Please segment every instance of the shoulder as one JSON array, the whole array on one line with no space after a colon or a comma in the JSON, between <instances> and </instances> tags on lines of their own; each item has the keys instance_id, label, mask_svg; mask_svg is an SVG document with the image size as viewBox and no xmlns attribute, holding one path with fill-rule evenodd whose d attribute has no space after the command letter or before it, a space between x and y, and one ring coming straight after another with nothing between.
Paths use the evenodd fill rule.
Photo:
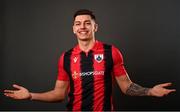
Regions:
<instances>
[{"instance_id":1,"label":"shoulder","mask_svg":"<svg viewBox=\"0 0 180 112\"><path fill-rule=\"evenodd\" d=\"M113 51L111 52L119 52L119 50L116 46L112 44L108 44L103 42L98 42L102 44L105 50L109 50L108 49Z\"/></svg>"},{"instance_id":2,"label":"shoulder","mask_svg":"<svg viewBox=\"0 0 180 112\"><path fill-rule=\"evenodd\" d=\"M108 52L111 51L113 60L116 61L122 60L123 58L121 51L120 52L119 48L112 44L108 44L103 42L101 42L104 48L104 50Z\"/></svg>"},{"instance_id":3,"label":"shoulder","mask_svg":"<svg viewBox=\"0 0 180 112\"><path fill-rule=\"evenodd\" d=\"M106 50L111 50L113 45L105 43L101 41L98 41L99 45L100 45Z\"/></svg>"},{"instance_id":4,"label":"shoulder","mask_svg":"<svg viewBox=\"0 0 180 112\"><path fill-rule=\"evenodd\" d=\"M75 46L63 52L64 55L71 55L73 51L74 52L79 50L76 49L78 49L78 45L75 45Z\"/></svg>"},{"instance_id":5,"label":"shoulder","mask_svg":"<svg viewBox=\"0 0 180 112\"><path fill-rule=\"evenodd\" d=\"M70 49L65 51L61 53L59 60L59 61L63 61L65 59L63 58L69 55L70 56L73 50L73 48Z\"/></svg>"}]
</instances>

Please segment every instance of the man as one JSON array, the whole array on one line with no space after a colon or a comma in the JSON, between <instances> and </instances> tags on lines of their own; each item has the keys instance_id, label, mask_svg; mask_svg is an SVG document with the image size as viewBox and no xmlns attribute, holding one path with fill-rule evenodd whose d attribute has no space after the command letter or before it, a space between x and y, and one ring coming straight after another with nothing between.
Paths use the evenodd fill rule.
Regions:
<instances>
[{"instance_id":1,"label":"man","mask_svg":"<svg viewBox=\"0 0 180 112\"><path fill-rule=\"evenodd\" d=\"M77 36L78 45L68 51L63 53L60 58L58 68L58 72L59 70L57 81L54 89L50 91L42 93L34 93L30 92L25 88L21 86L17 85L12 86L18 90L4 90L4 94L8 97L15 99L26 99L44 101L49 102L60 101L64 100L67 92L69 97L67 108L67 110L85 110L92 111L113 110L112 99L112 84L113 78L116 80L122 92L128 95L133 96L152 96L161 97L175 91L175 89L169 89L163 88L171 85L171 83L166 83L157 85L152 88L146 88L138 85L132 82L128 76L123 64L123 58L120 52L116 47L112 45L108 45L96 40L95 37L95 33L98 29L98 25L97 25L95 16L94 16L93 12L83 9L85 10L78 10L74 15L73 33Z\"/></svg>"}]
</instances>

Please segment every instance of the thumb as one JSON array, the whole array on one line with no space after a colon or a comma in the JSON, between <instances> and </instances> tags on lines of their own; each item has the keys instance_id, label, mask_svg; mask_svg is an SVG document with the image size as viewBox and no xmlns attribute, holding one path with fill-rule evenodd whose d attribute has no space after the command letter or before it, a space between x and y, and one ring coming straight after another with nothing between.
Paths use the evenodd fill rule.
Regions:
<instances>
[{"instance_id":1,"label":"thumb","mask_svg":"<svg viewBox=\"0 0 180 112\"><path fill-rule=\"evenodd\" d=\"M23 87L16 84L13 84L13 87L17 89L23 89Z\"/></svg>"}]
</instances>

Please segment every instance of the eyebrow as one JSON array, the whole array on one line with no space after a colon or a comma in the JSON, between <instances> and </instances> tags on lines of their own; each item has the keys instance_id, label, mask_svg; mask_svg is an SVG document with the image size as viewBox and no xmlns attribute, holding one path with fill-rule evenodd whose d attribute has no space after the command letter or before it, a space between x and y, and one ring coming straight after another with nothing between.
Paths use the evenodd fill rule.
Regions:
<instances>
[{"instance_id":1,"label":"eyebrow","mask_svg":"<svg viewBox=\"0 0 180 112\"><path fill-rule=\"evenodd\" d=\"M83 22L91 22L91 20L86 20ZM82 21L74 21L74 23L78 23Z\"/></svg>"}]
</instances>

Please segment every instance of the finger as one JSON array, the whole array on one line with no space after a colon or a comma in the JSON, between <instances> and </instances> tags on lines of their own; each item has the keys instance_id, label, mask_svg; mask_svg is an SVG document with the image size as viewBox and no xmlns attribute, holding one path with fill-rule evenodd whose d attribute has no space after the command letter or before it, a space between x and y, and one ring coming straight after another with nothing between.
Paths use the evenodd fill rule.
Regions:
<instances>
[{"instance_id":1,"label":"finger","mask_svg":"<svg viewBox=\"0 0 180 112\"><path fill-rule=\"evenodd\" d=\"M175 89L171 89L170 91L170 89L166 89L163 94L166 96L167 95L172 92L173 92L177 91Z\"/></svg>"},{"instance_id":2,"label":"finger","mask_svg":"<svg viewBox=\"0 0 180 112\"><path fill-rule=\"evenodd\" d=\"M13 87L17 89L22 89L22 86L21 86L14 84L13 83Z\"/></svg>"},{"instance_id":3,"label":"finger","mask_svg":"<svg viewBox=\"0 0 180 112\"><path fill-rule=\"evenodd\" d=\"M14 91L12 90L4 90L4 93L14 93Z\"/></svg>"},{"instance_id":4,"label":"finger","mask_svg":"<svg viewBox=\"0 0 180 112\"><path fill-rule=\"evenodd\" d=\"M8 93L4 93L4 95L8 97L15 98L14 94Z\"/></svg>"},{"instance_id":5,"label":"finger","mask_svg":"<svg viewBox=\"0 0 180 112\"><path fill-rule=\"evenodd\" d=\"M175 89L170 89L172 90L168 90L169 93L174 92L177 90Z\"/></svg>"},{"instance_id":6,"label":"finger","mask_svg":"<svg viewBox=\"0 0 180 112\"><path fill-rule=\"evenodd\" d=\"M164 87L166 87L172 85L172 83L162 83L164 84L159 84L159 86Z\"/></svg>"}]
</instances>

